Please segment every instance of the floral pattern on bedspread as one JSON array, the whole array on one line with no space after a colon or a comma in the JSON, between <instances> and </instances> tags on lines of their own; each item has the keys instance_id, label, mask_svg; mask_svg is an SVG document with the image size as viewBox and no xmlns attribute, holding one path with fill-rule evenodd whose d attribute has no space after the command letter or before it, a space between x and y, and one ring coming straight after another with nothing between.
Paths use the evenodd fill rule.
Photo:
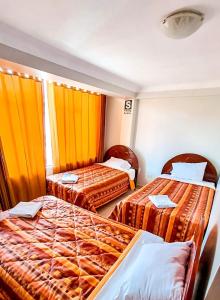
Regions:
<instances>
[{"instance_id":1,"label":"floral pattern on bedspread","mask_svg":"<svg viewBox=\"0 0 220 300\"><path fill-rule=\"evenodd\" d=\"M43 201L43 207L33 219L17 218L6 218L0 222L0 285L11 291L11 299L20 299L24 300L31 299L51 300L58 299L66 300L73 299L86 299L121 255L135 235L137 231L127 226L103 218L95 214L90 212L52 196L45 196L37 199L34 201Z\"/></svg>"},{"instance_id":2,"label":"floral pattern on bedspread","mask_svg":"<svg viewBox=\"0 0 220 300\"><path fill-rule=\"evenodd\" d=\"M115 199L129 190L129 178L128 174L122 171L115 169L103 166L97 164L93 164L93 165L86 167L66 172L68 173L72 173L79 176L79 179L77 183L69 184L63 184L61 180L64 173L60 173L48 176L47 179L47 193L62 199L66 201L84 208L94 212L96 212L96 208L97 208Z\"/></svg>"}]
</instances>

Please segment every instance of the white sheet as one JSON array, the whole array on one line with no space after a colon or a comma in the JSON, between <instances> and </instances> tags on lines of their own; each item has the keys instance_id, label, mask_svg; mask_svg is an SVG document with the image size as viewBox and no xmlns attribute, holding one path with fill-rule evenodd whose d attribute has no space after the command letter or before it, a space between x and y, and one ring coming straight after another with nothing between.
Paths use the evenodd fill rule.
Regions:
<instances>
[{"instance_id":1,"label":"white sheet","mask_svg":"<svg viewBox=\"0 0 220 300\"><path fill-rule=\"evenodd\" d=\"M135 169L131 168L128 170L124 170L120 169L125 172L129 175L129 179L132 180L134 180L135 176Z\"/></svg>"},{"instance_id":2,"label":"white sheet","mask_svg":"<svg viewBox=\"0 0 220 300\"><path fill-rule=\"evenodd\" d=\"M207 187L211 188L215 190L215 184L211 182L203 181L199 181L187 180L174 177L171 175L167 174L163 174L158 177L161 178L169 179L182 182L187 183L194 184Z\"/></svg>"},{"instance_id":3,"label":"white sheet","mask_svg":"<svg viewBox=\"0 0 220 300\"><path fill-rule=\"evenodd\" d=\"M134 180L135 176L135 169L131 168L127 170L123 169L119 167L114 166L116 167L111 167L111 168L119 170L124 172L128 174L130 180ZM105 163L97 163L100 165L105 166L110 168L110 166L104 162Z\"/></svg>"},{"instance_id":4,"label":"white sheet","mask_svg":"<svg viewBox=\"0 0 220 300\"><path fill-rule=\"evenodd\" d=\"M101 289L99 291L94 300L101 300L105 299L112 300L166 300L170 299L177 300L181 299L184 285L185 273L185 267L188 257L191 243L188 242L184 243L154 243L150 242L147 232L142 232L142 234L121 263Z\"/></svg>"},{"instance_id":5,"label":"white sheet","mask_svg":"<svg viewBox=\"0 0 220 300\"><path fill-rule=\"evenodd\" d=\"M117 167L127 170L131 168L131 164L126 160L120 158L112 157L106 161L105 162L107 165L114 168L115 167Z\"/></svg>"}]
</instances>

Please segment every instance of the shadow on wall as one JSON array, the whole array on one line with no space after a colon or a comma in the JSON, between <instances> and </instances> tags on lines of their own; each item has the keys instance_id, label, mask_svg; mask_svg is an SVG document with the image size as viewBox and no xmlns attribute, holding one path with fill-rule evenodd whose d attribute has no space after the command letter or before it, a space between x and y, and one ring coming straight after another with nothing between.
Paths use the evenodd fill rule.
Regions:
<instances>
[{"instance_id":1,"label":"shadow on wall","mask_svg":"<svg viewBox=\"0 0 220 300\"><path fill-rule=\"evenodd\" d=\"M210 289L208 292L207 296L206 296L205 300L215 300L219 299L220 295L220 283L219 285L220 277L220 270L219 268L216 274Z\"/></svg>"},{"instance_id":2,"label":"shadow on wall","mask_svg":"<svg viewBox=\"0 0 220 300\"><path fill-rule=\"evenodd\" d=\"M138 158L139 166L138 177L137 181L137 185L143 186L144 185L148 183L149 181L147 179L147 175L146 177L147 171L147 166L145 165L146 163L146 158L142 155L141 151L140 153L137 149L134 149L134 151Z\"/></svg>"},{"instance_id":3,"label":"shadow on wall","mask_svg":"<svg viewBox=\"0 0 220 300\"><path fill-rule=\"evenodd\" d=\"M205 245L201 256L200 259L199 271L198 271L196 288L195 288L193 300L203 300L205 297L205 295L212 267L216 249L218 233L218 228L216 224L211 230Z\"/></svg>"}]
</instances>

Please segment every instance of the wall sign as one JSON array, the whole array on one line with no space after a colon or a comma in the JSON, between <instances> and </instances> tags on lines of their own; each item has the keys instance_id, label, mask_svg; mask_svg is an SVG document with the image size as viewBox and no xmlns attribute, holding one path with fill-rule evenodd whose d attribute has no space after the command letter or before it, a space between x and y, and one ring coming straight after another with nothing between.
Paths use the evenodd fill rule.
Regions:
<instances>
[{"instance_id":1,"label":"wall sign","mask_svg":"<svg viewBox=\"0 0 220 300\"><path fill-rule=\"evenodd\" d=\"M131 114L132 112L132 100L125 100L124 107L124 114Z\"/></svg>"}]
</instances>

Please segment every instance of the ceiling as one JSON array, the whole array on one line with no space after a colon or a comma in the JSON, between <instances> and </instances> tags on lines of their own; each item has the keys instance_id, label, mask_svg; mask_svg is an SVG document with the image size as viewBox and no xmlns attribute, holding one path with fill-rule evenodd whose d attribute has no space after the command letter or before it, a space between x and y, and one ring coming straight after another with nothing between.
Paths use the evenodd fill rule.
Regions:
<instances>
[{"instance_id":1,"label":"ceiling","mask_svg":"<svg viewBox=\"0 0 220 300\"><path fill-rule=\"evenodd\" d=\"M92 92L94 92L111 95L114 96L114 94L108 93L108 91L96 88L90 85L88 85L71 80L67 78L65 78L39 70L35 69L6 60L0 58L0 67L5 71L11 70L12 71L16 73L26 74L30 76L35 76L42 80L43 79L48 81L49 82L56 82L60 84L64 84L68 86L72 86L75 87Z\"/></svg>"},{"instance_id":2,"label":"ceiling","mask_svg":"<svg viewBox=\"0 0 220 300\"><path fill-rule=\"evenodd\" d=\"M33 38L40 43L61 52L63 56L74 62L71 66L96 77L136 92L214 87L220 87L220 0L214 0L174 0L170 1L158 0L64 0L0 0L1 9L0 14L0 19L3 25L18 32ZM171 39L165 36L160 29L160 21L163 16L177 9L185 7L190 7L199 10L205 14L204 23L200 29L190 37L180 40ZM19 42L9 43L9 34L3 35L1 30L0 42L16 47ZM33 48L26 48L36 55L37 42Z\"/></svg>"}]
</instances>

